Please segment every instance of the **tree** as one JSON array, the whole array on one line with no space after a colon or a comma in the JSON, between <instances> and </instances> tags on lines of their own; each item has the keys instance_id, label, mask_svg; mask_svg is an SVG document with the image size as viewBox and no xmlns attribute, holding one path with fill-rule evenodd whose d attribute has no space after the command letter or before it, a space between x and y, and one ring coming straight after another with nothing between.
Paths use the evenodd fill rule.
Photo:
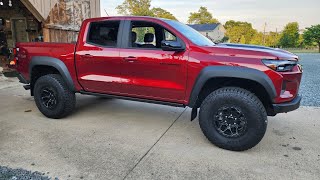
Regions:
<instances>
[{"instance_id":1,"label":"tree","mask_svg":"<svg viewBox=\"0 0 320 180\"><path fill-rule=\"evenodd\" d=\"M151 10L150 11L151 4L151 0L125 0L122 4L116 7L116 10L117 8L119 14L127 15L140 16L152 16L153 14Z\"/></svg>"},{"instance_id":2,"label":"tree","mask_svg":"<svg viewBox=\"0 0 320 180\"><path fill-rule=\"evenodd\" d=\"M240 39L240 43L243 44L247 43L246 42L245 36L243 34Z\"/></svg>"},{"instance_id":3,"label":"tree","mask_svg":"<svg viewBox=\"0 0 320 180\"><path fill-rule=\"evenodd\" d=\"M252 39L257 33L258 32L254 29L253 28L251 23L238 21L236 21L230 20L226 22L224 26L226 30L226 36L228 36L230 40L230 42L235 43L241 43L250 44Z\"/></svg>"},{"instance_id":4,"label":"tree","mask_svg":"<svg viewBox=\"0 0 320 180\"><path fill-rule=\"evenodd\" d=\"M214 16L209 12L208 11L206 7L202 7L202 5L199 10L197 11L199 12L190 13L189 19L188 22L190 24L208 24L217 23L220 22L216 19L212 17Z\"/></svg>"},{"instance_id":5,"label":"tree","mask_svg":"<svg viewBox=\"0 0 320 180\"><path fill-rule=\"evenodd\" d=\"M297 22L291 22L293 23L288 23L285 27L281 35L281 37L279 42L280 46L285 47L297 47L299 43L299 26Z\"/></svg>"},{"instance_id":6,"label":"tree","mask_svg":"<svg viewBox=\"0 0 320 180\"><path fill-rule=\"evenodd\" d=\"M159 8L152 8L151 11L153 14L152 16L155 17L164 18L168 19L177 20L175 16L169 12L163 9L158 7Z\"/></svg>"},{"instance_id":7,"label":"tree","mask_svg":"<svg viewBox=\"0 0 320 180\"><path fill-rule=\"evenodd\" d=\"M320 52L320 24L314 26L312 26L308 28L307 29L304 33L303 35L304 41L305 43L309 45L313 43L316 43L317 44L319 49L319 54Z\"/></svg>"},{"instance_id":8,"label":"tree","mask_svg":"<svg viewBox=\"0 0 320 180\"><path fill-rule=\"evenodd\" d=\"M117 8L119 14L127 15L140 16L149 16L177 20L171 13L161 8L156 8L156 7L151 9L151 0L125 0L122 4L116 7L116 10Z\"/></svg>"},{"instance_id":9,"label":"tree","mask_svg":"<svg viewBox=\"0 0 320 180\"><path fill-rule=\"evenodd\" d=\"M255 34L252 38L250 42L250 44L259 45L263 45L263 38L264 34L261 32L257 32L259 33L255 33Z\"/></svg>"}]
</instances>

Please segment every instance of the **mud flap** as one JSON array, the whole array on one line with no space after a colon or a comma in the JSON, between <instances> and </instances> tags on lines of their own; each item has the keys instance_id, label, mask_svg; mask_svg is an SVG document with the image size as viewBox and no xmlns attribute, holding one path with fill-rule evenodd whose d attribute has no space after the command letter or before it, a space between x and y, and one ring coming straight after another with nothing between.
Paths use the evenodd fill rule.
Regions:
<instances>
[{"instance_id":1,"label":"mud flap","mask_svg":"<svg viewBox=\"0 0 320 180\"><path fill-rule=\"evenodd\" d=\"M197 117L198 109L199 108L192 108L191 117L191 121L192 121Z\"/></svg>"}]
</instances>

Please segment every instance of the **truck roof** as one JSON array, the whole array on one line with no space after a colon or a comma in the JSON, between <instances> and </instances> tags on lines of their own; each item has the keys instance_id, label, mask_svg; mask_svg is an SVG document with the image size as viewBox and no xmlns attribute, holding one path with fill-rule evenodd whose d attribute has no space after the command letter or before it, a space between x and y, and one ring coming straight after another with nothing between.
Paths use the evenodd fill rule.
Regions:
<instances>
[{"instance_id":1,"label":"truck roof","mask_svg":"<svg viewBox=\"0 0 320 180\"><path fill-rule=\"evenodd\" d=\"M124 19L128 18L133 19L137 18L138 19L147 19L151 20L149 19L163 20L161 21L165 20L169 20L171 19L161 18L154 17L148 16L107 16L103 17L99 17L86 19L91 21L93 20L100 21L98 20L111 19Z\"/></svg>"}]
</instances>

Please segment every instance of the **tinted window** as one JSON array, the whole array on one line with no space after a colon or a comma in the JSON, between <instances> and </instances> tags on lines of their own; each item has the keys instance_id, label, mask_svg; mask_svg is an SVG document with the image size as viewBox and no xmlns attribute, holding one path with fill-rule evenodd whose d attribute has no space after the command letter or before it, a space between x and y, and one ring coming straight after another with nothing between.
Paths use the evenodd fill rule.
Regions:
<instances>
[{"instance_id":1,"label":"tinted window","mask_svg":"<svg viewBox=\"0 0 320 180\"><path fill-rule=\"evenodd\" d=\"M90 24L90 28L88 37L87 41L88 43L92 43L98 45L110 47L116 47L117 45L118 36L120 21L106 21L102 22L93 22Z\"/></svg>"},{"instance_id":2,"label":"tinted window","mask_svg":"<svg viewBox=\"0 0 320 180\"><path fill-rule=\"evenodd\" d=\"M161 43L163 40L170 41L177 41L177 37L163 27L161 25L146 21L132 21L131 28L130 38L131 40L131 47L135 48L150 49L161 49Z\"/></svg>"},{"instance_id":3,"label":"tinted window","mask_svg":"<svg viewBox=\"0 0 320 180\"><path fill-rule=\"evenodd\" d=\"M139 44L147 44L145 43L154 44L152 45L156 46L156 42L155 31L154 27L134 27L133 29L132 27L132 32L135 32L136 34L136 38L135 42ZM152 42L146 42L144 41L145 39L146 34L153 34L154 37Z\"/></svg>"}]
</instances>

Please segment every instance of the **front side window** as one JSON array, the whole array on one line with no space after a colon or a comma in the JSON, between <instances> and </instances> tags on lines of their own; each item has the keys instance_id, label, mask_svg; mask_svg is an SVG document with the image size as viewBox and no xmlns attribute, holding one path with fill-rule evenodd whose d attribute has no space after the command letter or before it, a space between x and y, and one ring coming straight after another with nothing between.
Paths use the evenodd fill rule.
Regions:
<instances>
[{"instance_id":1,"label":"front side window","mask_svg":"<svg viewBox=\"0 0 320 180\"><path fill-rule=\"evenodd\" d=\"M118 36L120 21L106 21L102 22L92 22L90 25L89 33L88 35L87 42L93 44L101 46L112 47L117 47Z\"/></svg>"},{"instance_id":2,"label":"front side window","mask_svg":"<svg viewBox=\"0 0 320 180\"><path fill-rule=\"evenodd\" d=\"M160 25L151 22L139 21L132 21L131 24L131 32L130 36L131 42L131 48L150 49L161 49L161 43L163 40L168 41L177 41L177 37L173 34Z\"/></svg>"},{"instance_id":3,"label":"front side window","mask_svg":"<svg viewBox=\"0 0 320 180\"><path fill-rule=\"evenodd\" d=\"M144 46L147 47L156 48L156 41L155 28L153 27L133 27L131 31L133 35L132 39L134 44L132 44L137 46L135 47L142 46L140 47Z\"/></svg>"}]
</instances>

